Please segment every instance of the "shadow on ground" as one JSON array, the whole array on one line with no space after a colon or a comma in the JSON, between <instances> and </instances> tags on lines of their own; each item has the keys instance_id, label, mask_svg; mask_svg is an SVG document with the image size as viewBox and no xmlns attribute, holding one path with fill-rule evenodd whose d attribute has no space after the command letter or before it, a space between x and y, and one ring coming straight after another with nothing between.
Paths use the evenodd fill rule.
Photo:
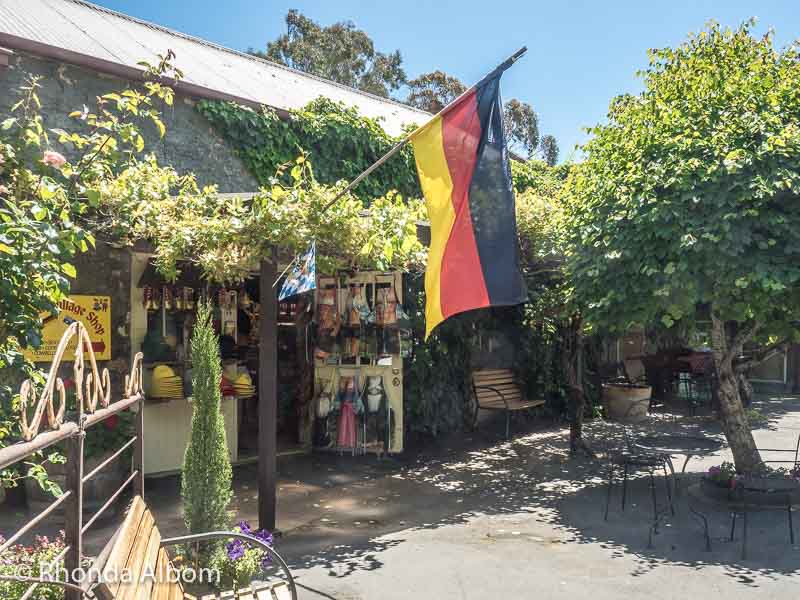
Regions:
<instances>
[{"instance_id":1,"label":"shadow on ground","mask_svg":"<svg viewBox=\"0 0 800 600\"><path fill-rule=\"evenodd\" d=\"M559 427L538 428L504 443L475 435L464 448L441 449L418 457L414 463L389 476L386 482L374 482L377 492L392 501L383 502L364 493L365 500L339 511L332 505L330 515L293 531L282 541L281 547L296 568L324 567L332 577L345 577L359 570L373 571L382 567L381 552L412 539L415 531L465 523L487 517L497 523L496 530L485 535L500 539L526 534L513 530L520 514L550 525L557 535L547 539L533 537L530 541L543 544L595 544L606 550L610 559L634 558L633 576L640 576L667 564L697 569L716 564L735 581L754 588L764 581L800 571L800 548L790 546L785 512L766 512L753 515L749 528L748 559L741 559L741 527L734 542L728 542L730 515L718 509L702 508L709 518L712 551L706 551L702 529L689 512L687 486L711 465L720 463L727 455L726 451L690 462L675 501L676 515L664 517L650 547L648 541L653 514L648 478L638 477L630 484L628 508L621 510L619 488L614 488L608 521L604 520L607 468L602 455L623 443L622 427L598 420L588 424L585 433L600 457L594 460L573 458L569 456L566 430ZM770 422L755 435L774 444L795 445L800 404L796 398L765 398L757 403ZM682 433L720 435L719 426L711 417L658 414L639 428L640 433ZM658 488L659 509L666 509L666 495L660 481Z\"/></svg>"}]
</instances>

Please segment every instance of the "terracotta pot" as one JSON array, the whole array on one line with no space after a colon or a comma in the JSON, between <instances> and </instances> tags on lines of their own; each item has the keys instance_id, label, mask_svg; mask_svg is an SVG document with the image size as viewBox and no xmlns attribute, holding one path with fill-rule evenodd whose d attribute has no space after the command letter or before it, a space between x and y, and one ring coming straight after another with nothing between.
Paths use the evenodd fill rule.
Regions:
<instances>
[{"instance_id":1,"label":"terracotta pot","mask_svg":"<svg viewBox=\"0 0 800 600\"><path fill-rule=\"evenodd\" d=\"M646 418L650 399L652 395L652 387L643 385L607 383L602 385L602 401L608 419L617 421L630 422L638 422Z\"/></svg>"}]
</instances>

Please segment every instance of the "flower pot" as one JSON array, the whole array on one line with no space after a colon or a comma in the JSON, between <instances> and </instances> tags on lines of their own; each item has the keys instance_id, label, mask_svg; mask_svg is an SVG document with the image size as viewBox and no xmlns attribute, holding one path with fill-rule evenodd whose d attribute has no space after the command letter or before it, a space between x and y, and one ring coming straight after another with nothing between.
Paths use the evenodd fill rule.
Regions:
<instances>
[{"instance_id":1,"label":"flower pot","mask_svg":"<svg viewBox=\"0 0 800 600\"><path fill-rule=\"evenodd\" d=\"M602 401L608 419L618 421L636 423L646 418L652 391L651 386L624 383L620 384L614 383L608 383L602 385Z\"/></svg>"}]
</instances>

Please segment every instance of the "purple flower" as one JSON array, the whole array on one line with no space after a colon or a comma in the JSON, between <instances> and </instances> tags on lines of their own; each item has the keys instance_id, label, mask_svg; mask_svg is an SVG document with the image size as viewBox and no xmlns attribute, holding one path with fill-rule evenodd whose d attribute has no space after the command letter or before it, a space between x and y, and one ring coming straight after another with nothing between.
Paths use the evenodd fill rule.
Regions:
<instances>
[{"instance_id":1,"label":"purple flower","mask_svg":"<svg viewBox=\"0 0 800 600\"><path fill-rule=\"evenodd\" d=\"M713 476L715 475L719 475L721 472L721 468L718 466L713 466L708 469L708 474Z\"/></svg>"},{"instance_id":2,"label":"purple flower","mask_svg":"<svg viewBox=\"0 0 800 600\"><path fill-rule=\"evenodd\" d=\"M252 533L255 537L266 544L272 547L274 540L273 536L267 529L263 529Z\"/></svg>"},{"instance_id":3,"label":"purple flower","mask_svg":"<svg viewBox=\"0 0 800 600\"><path fill-rule=\"evenodd\" d=\"M236 539L231 542L226 547L228 558L231 560L237 560L243 557L245 553L245 548L243 543L240 539Z\"/></svg>"},{"instance_id":4,"label":"purple flower","mask_svg":"<svg viewBox=\"0 0 800 600\"><path fill-rule=\"evenodd\" d=\"M245 521L241 521L238 526L240 532L246 535L251 535L252 533L252 529L249 524L249 523Z\"/></svg>"}]
</instances>

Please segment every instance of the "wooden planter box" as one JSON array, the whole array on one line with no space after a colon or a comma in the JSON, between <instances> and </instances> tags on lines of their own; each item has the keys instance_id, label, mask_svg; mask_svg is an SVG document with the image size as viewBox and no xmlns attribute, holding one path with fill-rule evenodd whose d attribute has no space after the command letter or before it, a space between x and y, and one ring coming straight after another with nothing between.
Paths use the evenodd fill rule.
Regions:
<instances>
[{"instance_id":1,"label":"wooden planter box","mask_svg":"<svg viewBox=\"0 0 800 600\"><path fill-rule=\"evenodd\" d=\"M652 387L644 385L621 383L608 383L602 385L602 402L608 419L623 422L639 422L646 418L649 406L649 401L652 395Z\"/></svg>"}]
</instances>

